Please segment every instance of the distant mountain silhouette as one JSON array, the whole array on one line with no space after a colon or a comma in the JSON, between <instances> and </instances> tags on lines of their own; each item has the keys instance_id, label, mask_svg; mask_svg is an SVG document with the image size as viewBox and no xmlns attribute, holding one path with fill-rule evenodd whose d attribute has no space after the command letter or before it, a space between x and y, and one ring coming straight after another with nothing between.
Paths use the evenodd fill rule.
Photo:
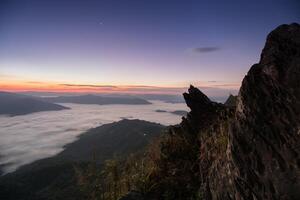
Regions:
<instances>
[{"instance_id":1,"label":"distant mountain silhouette","mask_svg":"<svg viewBox=\"0 0 300 200\"><path fill-rule=\"evenodd\" d=\"M42 98L46 101L54 103L68 103L87 104L107 105L114 104L124 104L135 105L139 105L152 104L146 100L140 98L130 97L116 97L100 96L88 94L89 95L73 96L68 96L48 97Z\"/></svg>"},{"instance_id":2,"label":"distant mountain silhouette","mask_svg":"<svg viewBox=\"0 0 300 200\"><path fill-rule=\"evenodd\" d=\"M101 96L103 97L122 98L135 98L149 100L147 101L156 100L163 101L167 103L185 103L184 99L181 95L161 94L126 94L118 93L108 94L102 93ZM47 92L29 91L25 91L27 92L22 92L19 94L31 95L29 96L48 97L52 97L71 96L78 96L78 93L66 92L67 93L59 92ZM100 96L100 94L94 93L86 93L80 95L85 95L89 94L97 96ZM224 101L226 100L225 98Z\"/></svg>"},{"instance_id":3,"label":"distant mountain silhouette","mask_svg":"<svg viewBox=\"0 0 300 200\"><path fill-rule=\"evenodd\" d=\"M184 110L177 110L170 113L181 116L186 116L188 112Z\"/></svg>"},{"instance_id":4,"label":"distant mountain silhouette","mask_svg":"<svg viewBox=\"0 0 300 200\"><path fill-rule=\"evenodd\" d=\"M184 110L181 110L169 111L158 109L156 110L155 111L155 112L164 113L169 113L181 116L186 116L188 112Z\"/></svg>"},{"instance_id":5,"label":"distant mountain silhouette","mask_svg":"<svg viewBox=\"0 0 300 200\"><path fill-rule=\"evenodd\" d=\"M156 110L155 111L155 112L164 113L168 112L165 110L158 109Z\"/></svg>"},{"instance_id":6,"label":"distant mountain silhouette","mask_svg":"<svg viewBox=\"0 0 300 200\"><path fill-rule=\"evenodd\" d=\"M28 114L30 113L42 111L47 111L60 110L67 109L69 108L63 106L44 101L40 98L24 95L6 92L0 92L0 115L2 114L12 116Z\"/></svg>"}]
</instances>

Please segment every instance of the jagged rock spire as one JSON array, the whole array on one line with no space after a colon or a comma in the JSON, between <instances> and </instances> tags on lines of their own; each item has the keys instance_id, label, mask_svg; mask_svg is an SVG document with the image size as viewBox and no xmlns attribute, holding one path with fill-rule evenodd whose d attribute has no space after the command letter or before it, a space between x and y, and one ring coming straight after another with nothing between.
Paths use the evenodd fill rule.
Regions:
<instances>
[{"instance_id":1,"label":"jagged rock spire","mask_svg":"<svg viewBox=\"0 0 300 200\"><path fill-rule=\"evenodd\" d=\"M187 119L183 118L183 122L182 125L191 129L193 129L189 132L191 132L197 133L198 132L200 128L204 128L205 127L216 117L218 112L224 108L222 105L211 101L208 97L197 88L192 85L191 84L189 90L188 88L188 93L184 93L183 95L187 105L191 110L191 112L187 114Z\"/></svg>"}]
</instances>

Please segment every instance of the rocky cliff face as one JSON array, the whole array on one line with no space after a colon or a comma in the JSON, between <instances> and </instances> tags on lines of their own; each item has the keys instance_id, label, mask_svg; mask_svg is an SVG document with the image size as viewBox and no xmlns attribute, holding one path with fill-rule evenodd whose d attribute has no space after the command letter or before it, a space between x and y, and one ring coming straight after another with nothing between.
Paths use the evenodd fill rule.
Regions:
<instances>
[{"instance_id":1,"label":"rocky cliff face","mask_svg":"<svg viewBox=\"0 0 300 200\"><path fill-rule=\"evenodd\" d=\"M241 200L270 200L283 199L287 200L300 199L300 25L296 24L280 26L269 34L259 62L253 65L244 79L234 106L225 105L213 102L199 90L192 86L184 96L186 102L191 111L182 121L180 125L171 127L160 141L159 158L153 161L156 165L155 169L149 172L150 179L155 183L146 195L146 199L176 199Z\"/></svg>"},{"instance_id":2,"label":"rocky cliff face","mask_svg":"<svg viewBox=\"0 0 300 200\"><path fill-rule=\"evenodd\" d=\"M284 199L300 199L300 26L296 24L280 26L269 34L258 64L253 65L244 79L238 96L234 106L229 106L212 102L199 90L192 86L184 96L186 102L191 111L182 121L180 125L170 128L168 133L163 137L160 143L160 158L154 161L157 165L156 170L151 172L149 176L156 183L146 196L146 199L229 199L243 200Z\"/></svg>"},{"instance_id":3,"label":"rocky cliff face","mask_svg":"<svg viewBox=\"0 0 300 200\"><path fill-rule=\"evenodd\" d=\"M217 123L210 122L209 128L199 130L200 152L200 178L203 177L200 184L201 191L205 199L300 199L300 193L300 86L300 27L297 23L289 25L282 25L270 33L267 39L265 47L262 52L260 62L252 66L244 79L238 96L237 107L232 116L228 113L228 107L219 113ZM220 146L219 139L226 144L226 148ZM198 120L193 123L203 123ZM190 106L193 111L194 106Z\"/></svg>"},{"instance_id":4,"label":"rocky cliff face","mask_svg":"<svg viewBox=\"0 0 300 200\"><path fill-rule=\"evenodd\" d=\"M205 186L203 191L206 195L206 199L300 199L300 193L300 86L300 26L297 24L282 25L270 33L267 39L266 44L262 52L260 62L257 64L253 65L244 79L238 96L237 107L232 118L227 115L229 121L222 120L217 127L217 131L208 131L205 137L210 137L220 138L222 134L228 142L226 149L226 156L220 152L217 157L211 159L207 152L203 151L205 159L210 159L210 163L207 167L206 181L201 181ZM205 136L200 134L200 149L208 147L208 142L202 139ZM217 139L212 139L214 140L210 146L218 146ZM199 163L200 170L204 163Z\"/></svg>"},{"instance_id":5,"label":"rocky cliff face","mask_svg":"<svg viewBox=\"0 0 300 200\"><path fill-rule=\"evenodd\" d=\"M230 144L229 149L233 165L233 185L235 190L231 197L247 199L299 199L300 194L300 104L300 27L297 23L289 25L282 25L269 34L265 47L262 52L260 62L252 66L250 70L244 79L239 93L237 109L235 113L235 117L230 130Z\"/></svg>"},{"instance_id":6,"label":"rocky cliff face","mask_svg":"<svg viewBox=\"0 0 300 200\"><path fill-rule=\"evenodd\" d=\"M232 108L236 107L237 100L237 96L235 96L231 94L230 94L226 101L225 101L224 105L230 107L234 107Z\"/></svg>"}]
</instances>

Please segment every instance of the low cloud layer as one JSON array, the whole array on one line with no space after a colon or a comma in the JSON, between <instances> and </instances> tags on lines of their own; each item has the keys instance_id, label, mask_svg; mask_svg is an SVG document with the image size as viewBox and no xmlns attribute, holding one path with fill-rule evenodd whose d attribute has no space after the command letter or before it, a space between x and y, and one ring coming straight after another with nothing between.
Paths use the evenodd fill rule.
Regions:
<instances>
[{"instance_id":1,"label":"low cloud layer","mask_svg":"<svg viewBox=\"0 0 300 200\"><path fill-rule=\"evenodd\" d=\"M69 110L55 111L33 113L31 114L12 117L0 116L0 125L1 129L0 136L0 166L5 173L11 172L21 166L43 158L49 157L55 155L63 150L64 146L69 143L74 141L79 135L90 128L120 120L124 118L133 119L139 119L169 125L178 124L181 120L181 116L175 115L169 112L177 110L188 110L185 104L174 104L154 101L153 104L145 105L92 105L70 104L63 104L73 109ZM156 112L157 109L169 111L164 113Z\"/></svg>"}]
</instances>

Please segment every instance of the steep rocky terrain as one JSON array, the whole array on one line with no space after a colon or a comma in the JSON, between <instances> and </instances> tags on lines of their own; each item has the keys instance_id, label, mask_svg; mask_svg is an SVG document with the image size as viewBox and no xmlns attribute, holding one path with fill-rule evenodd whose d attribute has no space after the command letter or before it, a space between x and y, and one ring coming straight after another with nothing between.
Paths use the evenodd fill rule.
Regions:
<instances>
[{"instance_id":1,"label":"steep rocky terrain","mask_svg":"<svg viewBox=\"0 0 300 200\"><path fill-rule=\"evenodd\" d=\"M228 106L229 107L236 107L237 100L237 96L235 96L231 94L230 94L228 98L225 102L224 105Z\"/></svg>"},{"instance_id":2,"label":"steep rocky terrain","mask_svg":"<svg viewBox=\"0 0 300 200\"><path fill-rule=\"evenodd\" d=\"M300 100L300 26L297 24L283 25L270 33L267 39L266 44L262 52L260 62L252 67L244 79L239 93L237 109L235 115L235 119L230 132L230 144L229 149L233 163L233 183L235 190L232 196L248 199L299 199L300 195Z\"/></svg>"},{"instance_id":3,"label":"steep rocky terrain","mask_svg":"<svg viewBox=\"0 0 300 200\"><path fill-rule=\"evenodd\" d=\"M156 165L155 169L148 172L155 185L144 195L144 199L230 199L243 200L284 199L300 199L300 52L300 25L295 23L290 25L281 25L269 34L259 62L253 65L244 79L237 98L236 106L229 106L213 102L209 99L199 90L192 86L184 96L186 102L191 111L182 121L180 125L170 128L168 133L162 137L160 143L159 156L153 161ZM137 195L129 194L122 199L143 199Z\"/></svg>"}]
</instances>

